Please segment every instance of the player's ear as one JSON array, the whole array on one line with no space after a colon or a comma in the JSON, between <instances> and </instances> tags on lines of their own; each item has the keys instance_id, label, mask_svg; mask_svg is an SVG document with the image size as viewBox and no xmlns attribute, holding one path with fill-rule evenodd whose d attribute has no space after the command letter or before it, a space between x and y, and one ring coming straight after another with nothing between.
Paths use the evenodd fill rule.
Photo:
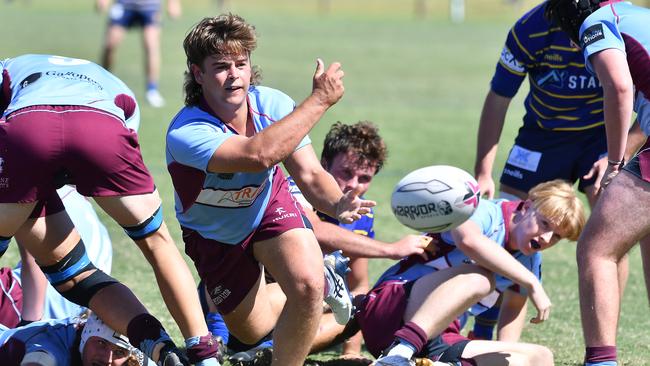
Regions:
<instances>
[{"instance_id":1,"label":"player's ear","mask_svg":"<svg viewBox=\"0 0 650 366\"><path fill-rule=\"evenodd\" d=\"M190 67L191 72L195 80L198 84L202 84L202 72L201 67L195 64L191 64Z\"/></svg>"},{"instance_id":2,"label":"player's ear","mask_svg":"<svg viewBox=\"0 0 650 366\"><path fill-rule=\"evenodd\" d=\"M522 211L525 213L533 207L533 203L532 200L528 199L527 199L523 201L522 206Z\"/></svg>"}]
</instances>

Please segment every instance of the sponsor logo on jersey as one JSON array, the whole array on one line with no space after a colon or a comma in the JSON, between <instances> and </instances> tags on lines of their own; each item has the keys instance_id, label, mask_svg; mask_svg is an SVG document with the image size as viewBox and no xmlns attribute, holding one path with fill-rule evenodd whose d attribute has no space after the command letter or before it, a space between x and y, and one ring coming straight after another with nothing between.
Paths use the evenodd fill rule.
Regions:
<instances>
[{"instance_id":1,"label":"sponsor logo on jersey","mask_svg":"<svg viewBox=\"0 0 650 366\"><path fill-rule=\"evenodd\" d=\"M24 88L38 80L41 77L42 73L40 72L35 72L37 73L33 73L24 79L20 82L20 87L23 88Z\"/></svg>"},{"instance_id":2,"label":"sponsor logo on jersey","mask_svg":"<svg viewBox=\"0 0 650 366\"><path fill-rule=\"evenodd\" d=\"M517 169L512 169L504 168L503 174L508 175L519 179L523 179L523 175L522 172Z\"/></svg>"},{"instance_id":3,"label":"sponsor logo on jersey","mask_svg":"<svg viewBox=\"0 0 650 366\"><path fill-rule=\"evenodd\" d=\"M600 24L595 24L586 29L583 33L581 39L581 46L583 49L588 46L599 40L605 39L605 37L602 24L598 23Z\"/></svg>"},{"instance_id":4,"label":"sponsor logo on jersey","mask_svg":"<svg viewBox=\"0 0 650 366\"><path fill-rule=\"evenodd\" d=\"M537 85L545 87L547 89L553 88L558 89L563 89L567 88L572 90L593 89L600 88L601 86L598 80L595 76L587 75L575 75L571 74L567 71L562 71L555 69L553 69L539 76L536 80Z\"/></svg>"},{"instance_id":5,"label":"sponsor logo on jersey","mask_svg":"<svg viewBox=\"0 0 650 366\"><path fill-rule=\"evenodd\" d=\"M210 296L213 301L215 305L219 305L222 302L231 294L231 290L227 289L223 289L222 286L219 285L212 290L210 294L212 296Z\"/></svg>"},{"instance_id":6,"label":"sponsor logo on jersey","mask_svg":"<svg viewBox=\"0 0 650 366\"><path fill-rule=\"evenodd\" d=\"M512 149L508 158L507 163L516 167L536 173L542 153L523 148L515 144Z\"/></svg>"},{"instance_id":7,"label":"sponsor logo on jersey","mask_svg":"<svg viewBox=\"0 0 650 366\"><path fill-rule=\"evenodd\" d=\"M195 202L201 204L217 207L228 208L238 208L251 206L263 190L267 183L266 179L263 184L259 186L252 185L232 190L225 190L209 188L204 188L198 196Z\"/></svg>"},{"instance_id":8,"label":"sponsor logo on jersey","mask_svg":"<svg viewBox=\"0 0 650 366\"><path fill-rule=\"evenodd\" d=\"M561 55L557 53L550 53L544 55L544 60L546 61L559 62L563 62L563 59Z\"/></svg>"},{"instance_id":9,"label":"sponsor logo on jersey","mask_svg":"<svg viewBox=\"0 0 650 366\"><path fill-rule=\"evenodd\" d=\"M45 76L55 77L82 82L85 82L90 84L101 90L104 90L100 83L91 78L86 75L75 72L69 71L65 72L61 71L45 71Z\"/></svg>"},{"instance_id":10,"label":"sponsor logo on jersey","mask_svg":"<svg viewBox=\"0 0 650 366\"><path fill-rule=\"evenodd\" d=\"M441 200L438 204L434 203L421 204L417 205L398 205L393 207L393 210L396 216L409 217L412 219L424 217L423 218L429 217L450 215L453 211L451 204L445 200Z\"/></svg>"},{"instance_id":11,"label":"sponsor logo on jersey","mask_svg":"<svg viewBox=\"0 0 650 366\"><path fill-rule=\"evenodd\" d=\"M504 66L508 68L513 71L521 73L525 72L525 68L523 63L519 62L511 52L506 46L503 47L500 59Z\"/></svg>"}]
</instances>

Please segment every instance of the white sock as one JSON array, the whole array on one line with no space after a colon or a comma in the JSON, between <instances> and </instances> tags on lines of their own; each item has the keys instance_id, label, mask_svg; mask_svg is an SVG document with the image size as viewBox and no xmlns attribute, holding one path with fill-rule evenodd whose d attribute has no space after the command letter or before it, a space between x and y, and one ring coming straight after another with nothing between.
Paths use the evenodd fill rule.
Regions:
<instances>
[{"instance_id":1,"label":"white sock","mask_svg":"<svg viewBox=\"0 0 650 366\"><path fill-rule=\"evenodd\" d=\"M388 354L385 356L391 356L398 355L403 357L407 359L411 359L412 358L415 351L411 345L407 343L400 342L389 350Z\"/></svg>"}]
</instances>

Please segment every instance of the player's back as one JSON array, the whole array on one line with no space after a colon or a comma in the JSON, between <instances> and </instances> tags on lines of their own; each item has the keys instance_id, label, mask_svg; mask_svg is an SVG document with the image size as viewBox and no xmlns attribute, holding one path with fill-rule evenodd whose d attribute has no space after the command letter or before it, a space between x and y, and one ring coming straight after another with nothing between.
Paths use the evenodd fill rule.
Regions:
<instances>
[{"instance_id":1,"label":"player's back","mask_svg":"<svg viewBox=\"0 0 650 366\"><path fill-rule=\"evenodd\" d=\"M119 94L127 94L133 98L133 94L123 82L98 65L86 60L48 55L25 55L14 58L0 61L0 65L4 71L0 80L3 86L3 90L9 90L10 96L4 115L25 107L37 105L80 105L100 109L124 118L124 112L115 105L115 97Z\"/></svg>"}]
</instances>

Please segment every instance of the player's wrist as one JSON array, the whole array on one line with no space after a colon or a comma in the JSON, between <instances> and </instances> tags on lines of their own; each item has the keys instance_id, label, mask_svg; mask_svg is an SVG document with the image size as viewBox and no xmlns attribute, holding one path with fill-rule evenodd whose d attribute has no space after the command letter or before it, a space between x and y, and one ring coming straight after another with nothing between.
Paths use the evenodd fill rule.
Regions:
<instances>
[{"instance_id":1,"label":"player's wrist","mask_svg":"<svg viewBox=\"0 0 650 366\"><path fill-rule=\"evenodd\" d=\"M617 160L608 159L608 166L618 170L624 166L625 164L625 158L621 158L623 159Z\"/></svg>"}]
</instances>

